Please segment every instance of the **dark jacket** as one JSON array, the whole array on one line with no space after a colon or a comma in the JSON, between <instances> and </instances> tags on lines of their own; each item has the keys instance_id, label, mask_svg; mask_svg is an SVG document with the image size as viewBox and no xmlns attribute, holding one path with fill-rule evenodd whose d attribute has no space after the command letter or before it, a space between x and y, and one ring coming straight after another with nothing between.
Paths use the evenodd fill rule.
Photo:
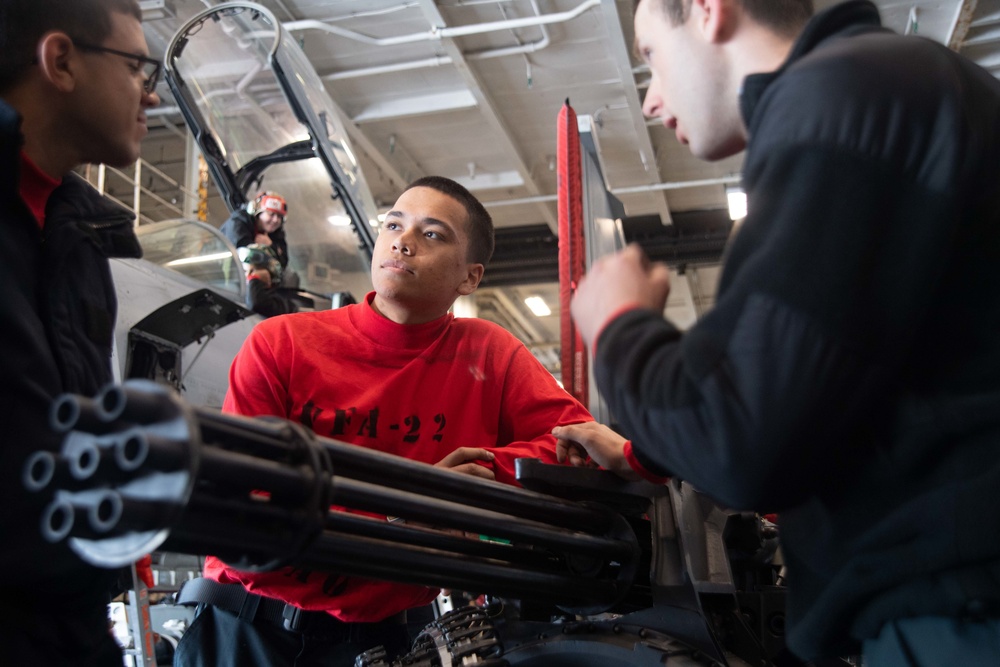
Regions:
<instances>
[{"instance_id":1,"label":"dark jacket","mask_svg":"<svg viewBox=\"0 0 1000 667\"><path fill-rule=\"evenodd\" d=\"M17 114L0 99L0 230L3 254L0 262L0 427L3 433L0 448L0 499L3 545L0 549L0 595L4 608L23 617L37 610L62 610L67 614L105 604L116 573L87 566L63 543L52 545L42 539L39 529L42 513L50 494L26 492L20 479L26 458L37 449L58 451L62 440L48 428L48 412L53 399L65 391L91 395L112 380L111 355L117 302L107 257L140 257L141 251L132 227L133 214L101 196L76 174L69 174L48 200L44 232L19 196L19 155L22 142Z\"/></svg>"},{"instance_id":2,"label":"dark jacket","mask_svg":"<svg viewBox=\"0 0 1000 667\"><path fill-rule=\"evenodd\" d=\"M232 213L219 229L222 233L236 248L247 247L255 242L256 231L255 220L244 209L238 209ZM282 269L286 269L288 262L288 251L284 228L284 223L277 230L269 235L271 242L271 247L280 262Z\"/></svg>"},{"instance_id":3,"label":"dark jacket","mask_svg":"<svg viewBox=\"0 0 1000 667\"><path fill-rule=\"evenodd\" d=\"M595 372L599 385L634 444L633 455L649 472L683 477L729 506L779 512L783 549L789 567L788 645L803 657L852 653L889 618L934 614L1000 613L1000 290L996 278L1000 260L1000 81L946 48L921 38L898 36L881 28L875 6L856 0L833 7L811 20L781 70L747 78L740 102L750 139L743 171L750 213L731 245L715 308L684 336L657 313L633 309L607 325L597 341Z\"/></svg>"}]
</instances>

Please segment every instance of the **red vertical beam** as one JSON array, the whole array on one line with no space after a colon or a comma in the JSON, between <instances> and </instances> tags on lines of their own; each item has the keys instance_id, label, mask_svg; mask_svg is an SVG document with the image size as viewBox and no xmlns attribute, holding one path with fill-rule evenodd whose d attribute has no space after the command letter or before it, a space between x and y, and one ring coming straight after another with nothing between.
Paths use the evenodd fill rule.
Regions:
<instances>
[{"instance_id":1,"label":"red vertical beam","mask_svg":"<svg viewBox=\"0 0 1000 667\"><path fill-rule=\"evenodd\" d=\"M583 212L581 150L576 115L567 99L558 116L557 145L559 280L560 288L560 330L562 381L565 389L585 406L588 406L588 378L587 359L583 342L572 320L570 309L570 300L585 272L585 249L583 231Z\"/></svg>"}]
</instances>

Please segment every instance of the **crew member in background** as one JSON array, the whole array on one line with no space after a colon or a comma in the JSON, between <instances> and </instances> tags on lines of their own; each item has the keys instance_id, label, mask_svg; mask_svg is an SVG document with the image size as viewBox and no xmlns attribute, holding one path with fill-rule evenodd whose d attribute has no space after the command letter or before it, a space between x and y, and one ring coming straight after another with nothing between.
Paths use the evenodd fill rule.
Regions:
<instances>
[{"instance_id":1,"label":"crew member in background","mask_svg":"<svg viewBox=\"0 0 1000 667\"><path fill-rule=\"evenodd\" d=\"M288 251L284 227L288 212L286 199L276 192L262 191L245 208L235 210L219 229L237 249L255 245L269 248L283 270L288 266Z\"/></svg>"},{"instance_id":2,"label":"crew member in background","mask_svg":"<svg viewBox=\"0 0 1000 667\"><path fill-rule=\"evenodd\" d=\"M245 266L248 280L247 304L252 310L268 317L297 311L295 303L277 289L282 286L292 287L297 285L297 276L288 267L288 251L284 228L288 212L286 199L276 192L262 191L243 209L237 209L219 229L236 248Z\"/></svg>"}]
</instances>

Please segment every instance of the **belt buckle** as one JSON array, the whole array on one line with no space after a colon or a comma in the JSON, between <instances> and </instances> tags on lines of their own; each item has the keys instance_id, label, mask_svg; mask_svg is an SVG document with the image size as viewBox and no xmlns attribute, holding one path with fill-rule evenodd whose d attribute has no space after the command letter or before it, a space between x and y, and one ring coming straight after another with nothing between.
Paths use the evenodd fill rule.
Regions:
<instances>
[{"instance_id":1,"label":"belt buckle","mask_svg":"<svg viewBox=\"0 0 1000 667\"><path fill-rule=\"evenodd\" d=\"M283 626L285 630L296 632L301 632L301 628L304 619L303 614L303 610L291 604L285 604L282 612Z\"/></svg>"}]
</instances>

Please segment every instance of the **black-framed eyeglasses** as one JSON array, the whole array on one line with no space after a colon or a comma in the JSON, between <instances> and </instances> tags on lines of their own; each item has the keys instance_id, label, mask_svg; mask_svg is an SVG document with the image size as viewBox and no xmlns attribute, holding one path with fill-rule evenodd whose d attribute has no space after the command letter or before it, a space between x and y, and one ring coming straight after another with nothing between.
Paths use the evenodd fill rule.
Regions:
<instances>
[{"instance_id":1,"label":"black-framed eyeglasses","mask_svg":"<svg viewBox=\"0 0 1000 667\"><path fill-rule=\"evenodd\" d=\"M115 55L135 61L142 70L144 77L143 87L146 94L152 94L159 80L162 70L162 63L155 59L143 55L130 53L74 40L74 45L81 50Z\"/></svg>"}]
</instances>

